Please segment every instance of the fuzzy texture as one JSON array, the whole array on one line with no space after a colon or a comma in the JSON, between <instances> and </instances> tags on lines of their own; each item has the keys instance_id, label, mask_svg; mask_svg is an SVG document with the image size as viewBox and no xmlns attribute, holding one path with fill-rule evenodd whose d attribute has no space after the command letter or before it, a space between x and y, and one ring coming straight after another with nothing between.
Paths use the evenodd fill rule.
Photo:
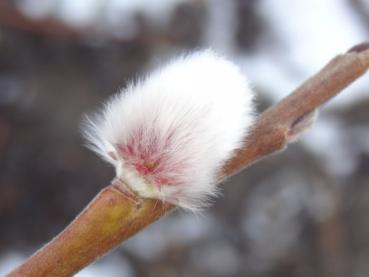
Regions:
<instances>
[{"instance_id":1,"label":"fuzzy texture","mask_svg":"<svg viewBox=\"0 0 369 277\"><path fill-rule=\"evenodd\" d=\"M132 84L110 100L99 115L87 119L85 134L90 143L90 147L106 160L115 166L117 177L142 197L154 198L169 202L196 212L207 205L209 198L217 194L216 183L217 175L222 166L242 144L249 128L253 122L253 95L246 79L235 65L209 50L204 50L174 59L167 65L151 73L144 79Z\"/></svg>"}]
</instances>

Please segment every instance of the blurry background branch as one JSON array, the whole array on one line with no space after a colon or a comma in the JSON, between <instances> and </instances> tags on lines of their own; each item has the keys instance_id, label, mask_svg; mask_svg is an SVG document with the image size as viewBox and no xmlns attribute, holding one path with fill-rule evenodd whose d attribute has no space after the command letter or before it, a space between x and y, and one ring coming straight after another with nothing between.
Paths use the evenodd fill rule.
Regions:
<instances>
[{"instance_id":1,"label":"blurry background branch","mask_svg":"<svg viewBox=\"0 0 369 277\"><path fill-rule=\"evenodd\" d=\"M78 30L72 27L70 27L57 20L54 18L50 17L42 19L36 19L28 17L21 13L15 6L14 1L5 0L0 2L0 24L11 28L15 28L20 30L33 32L39 34L57 36L75 38L82 38L88 35L89 30Z\"/></svg>"},{"instance_id":2,"label":"blurry background branch","mask_svg":"<svg viewBox=\"0 0 369 277\"><path fill-rule=\"evenodd\" d=\"M176 2L178 4L170 23L167 28L163 25L167 19L162 18L162 23L155 24L159 13L166 9L165 3L157 2L157 7L147 14L142 13L142 5L146 5L144 1L140 1L136 4L115 7L113 2L99 2L99 0L90 2L90 6L79 8L85 10L86 16L80 18L72 16L68 14L72 8L68 7L68 3L63 6L63 1L49 1L50 6L41 13L37 13L37 7L43 6L43 3L37 3L37 1L30 1L26 0L16 4L16 1L5 0L0 2L0 24L11 29L16 29L44 36L83 41L83 40L102 41L106 40L113 41L128 42L134 40L149 43L153 41L161 41L169 43L191 43L191 38L186 37L187 41L178 41L183 34L181 32L181 26L177 26L179 21L184 16L188 16L189 12L203 13L204 1L184 0L178 0L168 1L169 9L173 8ZM196 23L200 19L194 16L193 21ZM192 30L194 35L201 30ZM178 27L176 31L171 30Z\"/></svg>"}]
</instances>

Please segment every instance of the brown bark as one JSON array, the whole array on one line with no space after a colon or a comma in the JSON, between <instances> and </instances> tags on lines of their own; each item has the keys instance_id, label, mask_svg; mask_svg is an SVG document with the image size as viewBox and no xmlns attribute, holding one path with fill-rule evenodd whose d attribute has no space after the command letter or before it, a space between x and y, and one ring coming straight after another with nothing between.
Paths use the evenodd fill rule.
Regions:
<instances>
[{"instance_id":1,"label":"brown bark","mask_svg":"<svg viewBox=\"0 0 369 277\"><path fill-rule=\"evenodd\" d=\"M296 127L301 120L308 114L312 112L341 91L359 77L366 72L369 66L369 43L363 43L353 47L345 54L339 55L334 58L319 72L306 81L283 100L268 109L260 115L255 125L254 129L248 137L244 147L225 165L224 170L223 177L227 177L248 166L252 163L272 153L283 150L294 136Z\"/></svg>"},{"instance_id":2,"label":"brown bark","mask_svg":"<svg viewBox=\"0 0 369 277\"><path fill-rule=\"evenodd\" d=\"M157 219L171 208L171 205L165 204L156 200L139 198L131 194L118 190L117 185L110 185L102 190L82 212L63 232L33 255L27 262L16 270L9 274L9 276L33 276L43 277L54 276L70 276L79 271L87 265L95 260L111 249L119 245L120 242L126 239Z\"/></svg>"}]
</instances>

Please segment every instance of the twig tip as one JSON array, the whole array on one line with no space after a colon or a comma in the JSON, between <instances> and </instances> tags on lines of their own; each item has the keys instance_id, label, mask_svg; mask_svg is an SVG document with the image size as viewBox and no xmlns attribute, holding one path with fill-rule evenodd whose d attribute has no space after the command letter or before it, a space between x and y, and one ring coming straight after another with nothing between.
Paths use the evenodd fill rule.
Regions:
<instances>
[{"instance_id":1,"label":"twig tip","mask_svg":"<svg viewBox=\"0 0 369 277\"><path fill-rule=\"evenodd\" d=\"M348 53L359 53L365 51L369 49L369 42L364 42L359 44L358 44L350 48L347 52Z\"/></svg>"}]
</instances>

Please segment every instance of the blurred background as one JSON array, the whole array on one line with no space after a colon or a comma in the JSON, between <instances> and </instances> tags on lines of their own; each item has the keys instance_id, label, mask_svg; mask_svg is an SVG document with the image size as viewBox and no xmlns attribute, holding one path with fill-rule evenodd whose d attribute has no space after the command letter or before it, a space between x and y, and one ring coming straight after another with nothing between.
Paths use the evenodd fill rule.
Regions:
<instances>
[{"instance_id":1,"label":"blurred background","mask_svg":"<svg viewBox=\"0 0 369 277\"><path fill-rule=\"evenodd\" d=\"M286 95L307 78L316 72L334 55L344 52L353 45L369 39L369 0L315 0L305 1L283 0L17 0L2 0L0 4L0 276L21 262L44 243L60 232L113 176L114 170L84 147L80 132L80 122L83 114L96 110L105 99L124 86L127 81L142 74L176 54L204 47L210 47L234 60L249 77L257 93L257 104L260 112ZM79 277L109 276L114 277L159 276L251 276L259 277L312 276L369 276L369 73L324 107L316 124L298 143L292 145L284 152L264 160L231 179L223 186L224 196L216 200L213 206L201 216L176 211L154 224L99 261L80 272Z\"/></svg>"}]
</instances>

